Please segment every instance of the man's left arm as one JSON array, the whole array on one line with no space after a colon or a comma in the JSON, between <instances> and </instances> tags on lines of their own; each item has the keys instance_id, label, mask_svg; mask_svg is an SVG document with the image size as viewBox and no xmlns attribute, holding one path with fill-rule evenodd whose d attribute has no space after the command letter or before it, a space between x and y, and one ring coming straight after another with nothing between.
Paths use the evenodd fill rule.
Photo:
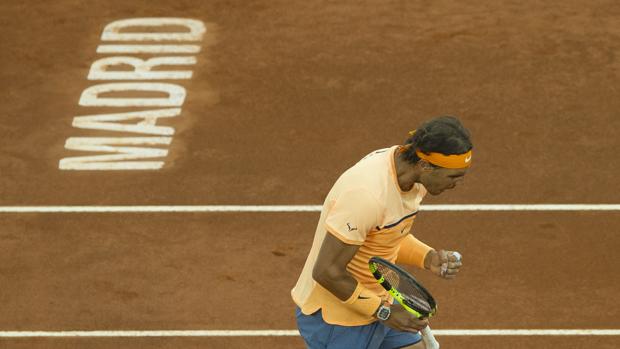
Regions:
<instances>
[{"instance_id":1,"label":"man's left arm","mask_svg":"<svg viewBox=\"0 0 620 349\"><path fill-rule=\"evenodd\" d=\"M401 242L396 262L402 264L414 265L420 268L427 269L439 276L448 279L454 279L463 263L459 252L442 250L437 251L416 238L412 234L408 234L408 236Z\"/></svg>"}]
</instances>

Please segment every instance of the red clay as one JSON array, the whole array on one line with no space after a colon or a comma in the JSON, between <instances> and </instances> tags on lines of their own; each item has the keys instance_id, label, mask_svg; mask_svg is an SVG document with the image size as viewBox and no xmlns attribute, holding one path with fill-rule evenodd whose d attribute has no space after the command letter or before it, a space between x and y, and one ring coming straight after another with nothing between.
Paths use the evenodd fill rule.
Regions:
<instances>
[{"instance_id":1,"label":"red clay","mask_svg":"<svg viewBox=\"0 0 620 349\"><path fill-rule=\"evenodd\" d=\"M474 166L461 188L424 203L617 203L618 137L620 100L616 88L620 77L618 3L614 1L525 2L521 1L419 2L364 2L250 1L233 5L227 1L58 1L53 4L11 1L1 3L0 66L0 142L0 205L205 204L320 204L337 176L369 151L404 141L408 131L431 115L458 114L473 133L475 145ZM0 214L0 330L247 329L295 329L290 292L309 249L318 214ZM417 218L414 231L432 246L462 250L465 266L457 282L446 282L418 273L440 302L435 328L618 328L619 309L613 301L620 290L620 280L612 275L620 266L610 249L619 246L619 213L427 213ZM76 104L82 91L93 84L86 79L104 26L117 19L153 16L184 17L203 20L208 28L192 81L183 83L189 93L180 118L170 123L177 129L165 170L150 172L60 172L58 162L62 157L80 155L62 148L67 137L118 135L71 128L73 116L122 111L118 108L84 108ZM64 339L0 340L0 345L15 348L133 348L302 347L299 338L98 339ZM504 347L579 348L590 346L590 338L566 337L440 337L444 348ZM617 347L617 337L593 338L598 348Z\"/></svg>"}]
</instances>

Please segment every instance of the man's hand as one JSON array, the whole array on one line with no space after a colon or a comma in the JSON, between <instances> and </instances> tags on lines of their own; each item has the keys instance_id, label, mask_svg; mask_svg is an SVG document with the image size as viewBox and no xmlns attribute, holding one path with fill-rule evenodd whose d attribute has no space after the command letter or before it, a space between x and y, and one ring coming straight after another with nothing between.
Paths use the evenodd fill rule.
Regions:
<instances>
[{"instance_id":1,"label":"man's hand","mask_svg":"<svg viewBox=\"0 0 620 349\"><path fill-rule=\"evenodd\" d=\"M433 250L428 253L425 259L425 268L431 270L434 274L447 279L451 279L455 278L462 264L461 256L459 252L441 250L437 251Z\"/></svg>"},{"instance_id":2,"label":"man's hand","mask_svg":"<svg viewBox=\"0 0 620 349\"><path fill-rule=\"evenodd\" d=\"M391 307L391 314L389 318L385 321L382 322L387 326L397 330L416 333L424 328L428 325L428 319L419 319L414 315L408 311L397 302L395 302Z\"/></svg>"}]
</instances>

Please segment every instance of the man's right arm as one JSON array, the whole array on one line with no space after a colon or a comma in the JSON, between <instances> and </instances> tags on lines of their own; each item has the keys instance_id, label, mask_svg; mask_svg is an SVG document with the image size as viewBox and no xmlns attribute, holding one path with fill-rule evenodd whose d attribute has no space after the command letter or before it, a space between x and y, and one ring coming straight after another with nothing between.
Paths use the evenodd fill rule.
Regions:
<instances>
[{"instance_id":1,"label":"man's right arm","mask_svg":"<svg viewBox=\"0 0 620 349\"><path fill-rule=\"evenodd\" d=\"M374 317L377 309L381 305L382 301L375 302L371 299L357 299L361 285L359 285L357 280L345 269L360 247L357 245L346 244L328 232L325 237L315 264L312 275L314 280L337 297L344 303L348 303L370 316ZM403 331L416 332L427 326L428 321L415 318L412 314L396 303L392 308L392 314L385 324L390 327ZM360 303L369 303L368 306L360 305ZM378 296L374 295L372 296L378 299Z\"/></svg>"},{"instance_id":2,"label":"man's right arm","mask_svg":"<svg viewBox=\"0 0 620 349\"><path fill-rule=\"evenodd\" d=\"M349 263L357 252L360 246L356 245L346 244L328 232L325 237L315 264L312 275L314 280L337 297L344 302L352 295L357 286L357 281L352 275L347 272L346 268Z\"/></svg>"}]
</instances>

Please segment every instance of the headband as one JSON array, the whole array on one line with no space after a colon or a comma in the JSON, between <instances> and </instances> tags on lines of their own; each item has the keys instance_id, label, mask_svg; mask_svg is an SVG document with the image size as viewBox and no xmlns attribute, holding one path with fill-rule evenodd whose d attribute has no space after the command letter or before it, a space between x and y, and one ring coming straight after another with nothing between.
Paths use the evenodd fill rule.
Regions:
<instances>
[{"instance_id":1,"label":"headband","mask_svg":"<svg viewBox=\"0 0 620 349\"><path fill-rule=\"evenodd\" d=\"M457 169L468 168L471 164L472 152L471 150L465 153L461 154L446 155L441 153L433 152L426 154L416 148L416 155L421 159L425 160L434 165L445 168L453 169ZM415 130L408 132L412 137L415 132Z\"/></svg>"},{"instance_id":2,"label":"headband","mask_svg":"<svg viewBox=\"0 0 620 349\"><path fill-rule=\"evenodd\" d=\"M423 159L434 165L439 166L444 168L455 169L459 169L466 168L470 167L471 163L472 152L471 150L463 154L450 155L446 155L439 153L432 152L428 154L426 154L416 149L416 155L421 159Z\"/></svg>"}]
</instances>

